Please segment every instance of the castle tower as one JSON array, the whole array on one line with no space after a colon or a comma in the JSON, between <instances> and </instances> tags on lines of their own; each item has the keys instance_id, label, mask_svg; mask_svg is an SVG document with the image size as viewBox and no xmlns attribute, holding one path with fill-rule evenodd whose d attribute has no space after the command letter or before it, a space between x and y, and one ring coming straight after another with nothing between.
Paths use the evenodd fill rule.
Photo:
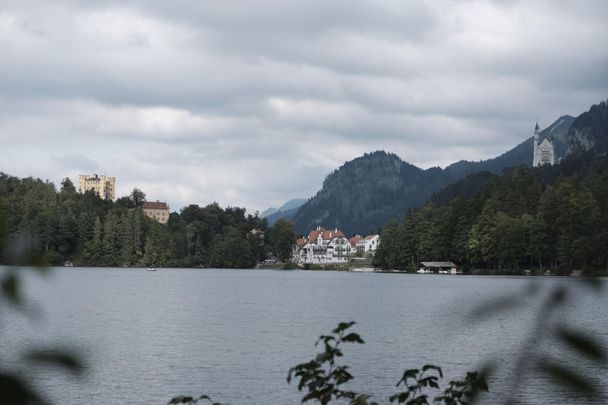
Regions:
<instances>
[{"instance_id":1,"label":"castle tower","mask_svg":"<svg viewBox=\"0 0 608 405\"><path fill-rule=\"evenodd\" d=\"M534 129L533 150L533 167L537 167L539 165L538 160L538 155L539 157L538 150L538 146L540 143L540 135L538 122L536 122L536 125Z\"/></svg>"},{"instance_id":2,"label":"castle tower","mask_svg":"<svg viewBox=\"0 0 608 405\"><path fill-rule=\"evenodd\" d=\"M555 165L555 153L553 141L553 136L542 138L540 134L540 129L537 121L534 131L533 163L533 167L536 167L548 164L551 165Z\"/></svg>"}]
</instances>

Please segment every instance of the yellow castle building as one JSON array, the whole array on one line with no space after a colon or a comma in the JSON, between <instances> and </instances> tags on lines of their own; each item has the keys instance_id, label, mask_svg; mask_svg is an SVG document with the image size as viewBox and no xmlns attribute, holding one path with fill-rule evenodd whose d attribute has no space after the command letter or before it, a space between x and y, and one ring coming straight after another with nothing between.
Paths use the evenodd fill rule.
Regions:
<instances>
[{"instance_id":1,"label":"yellow castle building","mask_svg":"<svg viewBox=\"0 0 608 405\"><path fill-rule=\"evenodd\" d=\"M84 193L87 191L92 190L102 198L107 200L114 201L115 197L115 177L106 176L104 175L98 176L96 173L91 176L87 175L79 175L79 192Z\"/></svg>"}]
</instances>

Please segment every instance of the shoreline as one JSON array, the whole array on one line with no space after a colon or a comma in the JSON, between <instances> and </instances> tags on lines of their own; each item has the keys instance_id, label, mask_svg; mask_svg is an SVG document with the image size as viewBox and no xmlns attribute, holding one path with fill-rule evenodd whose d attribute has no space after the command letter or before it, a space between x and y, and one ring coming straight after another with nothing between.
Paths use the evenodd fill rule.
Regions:
<instances>
[{"instance_id":1,"label":"shoreline","mask_svg":"<svg viewBox=\"0 0 608 405\"><path fill-rule=\"evenodd\" d=\"M599 272L592 274L570 274L566 275L552 274L522 273L508 272L502 273L487 271L450 274L428 273L421 274L421 273L396 270L384 270L370 267L338 268L317 268L305 269L297 267L293 268L285 269L283 264L274 264L270 265L261 265L251 268L222 268L200 267L174 267L118 266L41 266L44 268L104 269L102 268L149 271L147 269L165 270L178 269L199 270L253 270L298 271L310 271L321 272L325 271L340 272L363 273L394 274L405 274L425 276L497 276L505 277L506 276L519 277L534 277L587 278L597 278L608 277L608 271ZM0 264L0 269L5 268L42 268L39 266L29 266Z\"/></svg>"}]
</instances>

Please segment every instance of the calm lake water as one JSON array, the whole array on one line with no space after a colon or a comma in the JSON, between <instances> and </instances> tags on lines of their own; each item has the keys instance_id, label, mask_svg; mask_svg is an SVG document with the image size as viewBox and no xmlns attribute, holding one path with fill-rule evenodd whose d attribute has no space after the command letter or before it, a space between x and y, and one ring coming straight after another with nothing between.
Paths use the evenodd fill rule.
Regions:
<instances>
[{"instance_id":1,"label":"calm lake water","mask_svg":"<svg viewBox=\"0 0 608 405\"><path fill-rule=\"evenodd\" d=\"M314 344L320 334L327 333L341 321L358 321L354 329L367 343L345 348L344 362L351 365L355 380L351 388L371 394L382 403L388 403L388 396L396 392L395 385L404 370L430 363L442 366L448 381L493 360L499 366L484 402L495 403L511 379L508 366L528 334L539 302L537 298L520 308L492 316L489 320L473 322L467 317L471 310L494 298L524 290L534 281L541 285L541 293L559 283L565 283L578 292L576 302L559 312L558 321L595 330L595 336L608 345L607 293L599 295L578 287L575 279L387 274L297 271L162 269L154 273L139 269L97 268L56 268L47 278L28 274L25 287L32 314L29 319L4 310L0 315L0 360L14 367L22 365L15 356L26 347L50 343L78 347L89 364L84 378L75 379L55 370L39 369L32 371L38 386L57 404L164 404L175 395L207 394L217 401L233 404L298 404L301 397L294 384L286 384L287 369L311 358L318 351ZM566 403L581 403L558 389L550 391L547 379L534 374L519 397L528 403L556 403L556 397ZM597 381L608 381L607 368L560 355L553 346L544 348L559 361L596 376ZM606 397L588 401L602 403Z\"/></svg>"}]
</instances>

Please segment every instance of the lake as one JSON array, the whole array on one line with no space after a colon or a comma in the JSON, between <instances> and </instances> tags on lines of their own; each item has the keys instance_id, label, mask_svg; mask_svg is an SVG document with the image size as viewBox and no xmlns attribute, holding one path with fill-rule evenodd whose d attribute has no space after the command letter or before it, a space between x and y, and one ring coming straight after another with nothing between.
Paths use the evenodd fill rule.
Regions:
<instances>
[{"instance_id":1,"label":"lake","mask_svg":"<svg viewBox=\"0 0 608 405\"><path fill-rule=\"evenodd\" d=\"M78 348L87 361L86 375L78 380L56 370L38 369L32 372L38 386L57 404L164 404L175 395L209 395L216 401L233 404L298 404L301 397L294 382L289 386L285 380L290 367L313 358L318 349L314 344L319 335L328 333L341 321L357 321L353 330L361 335L366 344L345 347L344 363L351 365L355 379L350 388L369 394L386 404L404 370L430 363L443 367L447 381L479 368L492 359L499 367L490 382L491 393L483 399L490 404L502 397L512 375L507 367L530 332L540 299L533 299L523 307L496 314L483 321L473 321L469 315L473 309L498 297L523 291L533 282L541 286L540 295L562 282L578 292L576 301L559 311L557 321L594 330L595 336L608 345L607 297L578 287L577 279L393 274L305 271L160 269L154 273L139 269L105 268L56 268L45 278L27 271L25 290L31 312L29 318L4 310L0 315L2 362L14 367L21 364L15 356L26 347L45 344L68 345ZM555 403L551 393L568 403L568 393L552 389L545 376L533 374L518 397L528 403ZM594 375L596 380L608 382L608 373L604 365L595 365L557 352L558 344L551 342L544 349L559 361ZM602 403L608 399L599 397L588 401Z\"/></svg>"}]
</instances>

